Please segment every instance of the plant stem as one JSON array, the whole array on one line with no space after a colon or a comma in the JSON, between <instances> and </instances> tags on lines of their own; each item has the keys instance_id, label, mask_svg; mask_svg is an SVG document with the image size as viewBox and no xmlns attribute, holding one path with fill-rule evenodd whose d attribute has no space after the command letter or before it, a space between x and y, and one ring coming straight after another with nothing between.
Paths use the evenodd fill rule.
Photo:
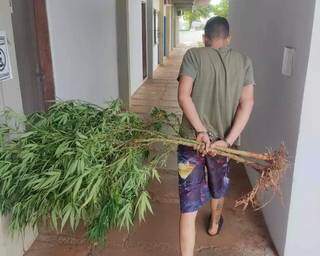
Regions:
<instances>
[{"instance_id":1,"label":"plant stem","mask_svg":"<svg viewBox=\"0 0 320 256\"><path fill-rule=\"evenodd\" d=\"M215 147L216 150L222 151L227 153L231 153L237 155L247 157L256 159L261 160L267 161L271 159L271 156L265 153L263 154L261 154L250 152L239 150L228 148L219 147Z\"/></svg>"},{"instance_id":2,"label":"plant stem","mask_svg":"<svg viewBox=\"0 0 320 256\"><path fill-rule=\"evenodd\" d=\"M269 160L269 156L267 159L266 155L243 151L226 148L216 147L215 150L218 155L228 157L240 163L247 164L251 165L255 170L256 168L261 169L261 167L263 167L260 163L250 160L244 158L244 157L248 157L259 160ZM133 144L137 144L144 143L149 144L158 143L171 144L188 146L190 147L194 147L201 144L199 142L191 140L172 137L173 138L158 138L138 139L133 141Z\"/></svg>"},{"instance_id":3,"label":"plant stem","mask_svg":"<svg viewBox=\"0 0 320 256\"><path fill-rule=\"evenodd\" d=\"M218 155L222 156L227 157L234 160L239 163L248 164L252 164L256 162L253 162L244 158L238 156L233 154L224 152L219 150L216 150L217 155Z\"/></svg>"}]
</instances>

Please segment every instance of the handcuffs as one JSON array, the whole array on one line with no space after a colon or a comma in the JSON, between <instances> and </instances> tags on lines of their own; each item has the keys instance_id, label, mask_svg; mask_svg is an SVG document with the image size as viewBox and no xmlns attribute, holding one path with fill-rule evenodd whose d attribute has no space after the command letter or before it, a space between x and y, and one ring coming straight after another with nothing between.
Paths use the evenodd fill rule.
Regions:
<instances>
[{"instance_id":1,"label":"handcuffs","mask_svg":"<svg viewBox=\"0 0 320 256\"><path fill-rule=\"evenodd\" d=\"M208 134L210 141L211 143L212 141L212 143L217 141L220 140L224 141L226 143L228 148L232 147L231 146L231 144L227 141L225 140L227 139L222 139L218 137L216 137L211 131L207 132L209 131L203 131L197 132L196 130L196 136L197 136L202 133L204 133Z\"/></svg>"}]
</instances>

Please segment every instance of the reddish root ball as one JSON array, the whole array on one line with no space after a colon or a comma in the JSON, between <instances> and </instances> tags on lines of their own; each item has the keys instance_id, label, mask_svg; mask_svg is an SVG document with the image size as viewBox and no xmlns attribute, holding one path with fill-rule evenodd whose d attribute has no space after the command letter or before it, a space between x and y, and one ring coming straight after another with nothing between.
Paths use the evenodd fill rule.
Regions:
<instances>
[{"instance_id":1,"label":"reddish root ball","mask_svg":"<svg viewBox=\"0 0 320 256\"><path fill-rule=\"evenodd\" d=\"M268 160L266 165L258 169L260 176L253 188L250 192L243 196L235 202L235 207L241 207L245 210L251 205L253 209L258 210L266 206L277 193L282 199L282 195L280 187L282 178L284 175L289 165L288 156L285 146L281 144L279 151L269 152L270 160ZM260 203L259 196L260 194L269 191L272 193L271 199L263 204Z\"/></svg>"}]
</instances>

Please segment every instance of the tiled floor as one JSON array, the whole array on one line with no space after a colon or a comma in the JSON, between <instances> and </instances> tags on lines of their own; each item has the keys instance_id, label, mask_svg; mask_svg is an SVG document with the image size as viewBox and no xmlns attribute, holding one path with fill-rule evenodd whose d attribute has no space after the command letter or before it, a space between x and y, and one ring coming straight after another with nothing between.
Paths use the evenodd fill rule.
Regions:
<instances>
[{"instance_id":1,"label":"tiled floor","mask_svg":"<svg viewBox=\"0 0 320 256\"><path fill-rule=\"evenodd\" d=\"M162 183L153 182L149 189L152 196L154 215L149 215L144 223L136 223L130 233L113 231L108 236L108 246L96 250L94 255L105 256L178 256L178 231L179 211L175 157L173 153L166 170L161 171ZM251 188L243 166L233 164L231 175L231 189L227 198L224 210L225 225L220 235L213 238L206 235L206 227L208 223L209 207L204 207L199 213L197 224L197 231L196 256L276 256L260 211L255 213L251 210L244 211L233 208L234 200ZM134 95L132 99L132 110L144 115L154 106L159 106L167 110L181 114L177 102L177 83L176 79L179 67L185 48L181 47L174 50L171 57L167 61L164 66L158 68L152 80L148 80ZM57 235L42 228L38 238L25 256L88 256L89 248L82 230L78 230L76 234L69 232Z\"/></svg>"},{"instance_id":2,"label":"tiled floor","mask_svg":"<svg viewBox=\"0 0 320 256\"><path fill-rule=\"evenodd\" d=\"M145 114L151 110L153 106L157 106L168 111L178 113L176 114L181 114L180 108L179 108L177 100L177 85L178 87L177 76L178 71L181 61L181 56L185 50L184 48L177 48L172 54L170 58L166 62L164 66L160 66L155 72L153 78L146 81L135 93L132 98L131 105L131 110L138 113Z\"/></svg>"}]
</instances>

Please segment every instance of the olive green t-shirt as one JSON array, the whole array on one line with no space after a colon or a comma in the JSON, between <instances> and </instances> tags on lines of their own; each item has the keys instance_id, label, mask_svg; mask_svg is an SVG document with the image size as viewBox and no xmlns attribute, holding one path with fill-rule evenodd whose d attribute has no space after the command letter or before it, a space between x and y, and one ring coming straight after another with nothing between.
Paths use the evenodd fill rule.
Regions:
<instances>
[{"instance_id":1,"label":"olive green t-shirt","mask_svg":"<svg viewBox=\"0 0 320 256\"><path fill-rule=\"evenodd\" d=\"M252 63L248 57L228 47L224 48L216 49L209 47L203 47L201 48L192 48L188 50L184 56L180 69L179 76L185 75L193 78L194 82L192 92L192 99L194 103L201 120L205 126L213 135L217 139L226 137L232 125L239 102L243 86L255 84ZM195 138L195 131L184 114L183 116L180 131L181 136L188 138ZM239 138L234 144L239 145L240 141Z\"/></svg>"}]
</instances>

